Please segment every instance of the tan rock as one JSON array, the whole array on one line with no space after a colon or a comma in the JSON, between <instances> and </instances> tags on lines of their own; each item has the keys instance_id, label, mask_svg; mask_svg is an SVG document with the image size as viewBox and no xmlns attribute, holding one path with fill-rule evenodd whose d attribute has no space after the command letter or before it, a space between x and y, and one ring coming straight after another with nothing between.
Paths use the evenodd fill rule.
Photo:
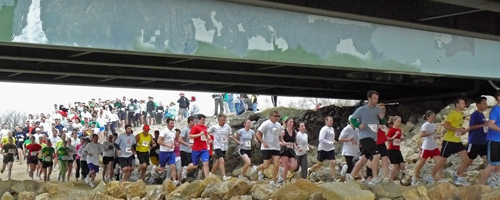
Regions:
<instances>
[{"instance_id":1,"label":"tan rock","mask_svg":"<svg viewBox=\"0 0 500 200\"><path fill-rule=\"evenodd\" d=\"M325 188L329 191L334 193L336 196L324 193L324 197L329 200L338 199L360 200L371 199L375 199L375 195L371 192L367 190L363 190L358 186L360 185L352 184L346 184L338 182L335 182L331 183L325 183L320 185Z\"/></svg>"},{"instance_id":2,"label":"tan rock","mask_svg":"<svg viewBox=\"0 0 500 200\"><path fill-rule=\"evenodd\" d=\"M199 198L204 190L206 186L205 182L200 180L196 180L188 185L181 193L181 196L184 197L195 198Z\"/></svg>"},{"instance_id":3,"label":"tan rock","mask_svg":"<svg viewBox=\"0 0 500 200\"><path fill-rule=\"evenodd\" d=\"M428 190L428 197L432 200L445 200L452 199L454 196L455 190L457 190L457 188L453 185L451 183L443 182L435 185L429 189Z\"/></svg>"},{"instance_id":4,"label":"tan rock","mask_svg":"<svg viewBox=\"0 0 500 200\"><path fill-rule=\"evenodd\" d=\"M202 193L200 197L203 198L208 198L210 197L212 188L217 184L211 183L211 184L207 185Z\"/></svg>"},{"instance_id":5,"label":"tan rock","mask_svg":"<svg viewBox=\"0 0 500 200\"><path fill-rule=\"evenodd\" d=\"M311 194L309 198L309 200L324 200L323 194L320 192L315 192Z\"/></svg>"},{"instance_id":6,"label":"tan rock","mask_svg":"<svg viewBox=\"0 0 500 200\"><path fill-rule=\"evenodd\" d=\"M288 199L301 200L308 200L312 192L303 190L292 184L285 184L274 193L271 197L272 200L284 200Z\"/></svg>"},{"instance_id":7,"label":"tan rock","mask_svg":"<svg viewBox=\"0 0 500 200\"><path fill-rule=\"evenodd\" d=\"M146 184L143 180L139 180L135 182L134 182L126 187L126 195L127 199L131 199L135 197L139 197L141 198L145 195L146 191Z\"/></svg>"},{"instance_id":8,"label":"tan rock","mask_svg":"<svg viewBox=\"0 0 500 200\"><path fill-rule=\"evenodd\" d=\"M4 193L9 191L12 185L13 185L17 182L18 182L20 181L10 180L4 180L6 181L1 181L0 188L0 194L4 194Z\"/></svg>"},{"instance_id":9,"label":"tan rock","mask_svg":"<svg viewBox=\"0 0 500 200\"><path fill-rule=\"evenodd\" d=\"M206 178L203 181L203 183L206 187L206 185L215 184L223 181L216 175L212 174L210 175Z\"/></svg>"},{"instance_id":10,"label":"tan rock","mask_svg":"<svg viewBox=\"0 0 500 200\"><path fill-rule=\"evenodd\" d=\"M253 186L251 190L251 194L253 198L253 199L262 200L268 200L278 189L277 187L271 186L267 184L257 184Z\"/></svg>"},{"instance_id":11,"label":"tan rock","mask_svg":"<svg viewBox=\"0 0 500 200\"><path fill-rule=\"evenodd\" d=\"M93 196L90 197L91 200L121 200L121 198L115 198L109 195L104 194L99 192L95 193L94 192Z\"/></svg>"},{"instance_id":12,"label":"tan rock","mask_svg":"<svg viewBox=\"0 0 500 200\"><path fill-rule=\"evenodd\" d=\"M5 192L0 198L0 200L13 200L14 199L12 195L8 192Z\"/></svg>"},{"instance_id":13,"label":"tan rock","mask_svg":"<svg viewBox=\"0 0 500 200\"><path fill-rule=\"evenodd\" d=\"M106 194L107 189L106 188L106 183L105 183L101 181L95 188L91 193L90 196L94 196L94 194L100 192L98 193Z\"/></svg>"},{"instance_id":14,"label":"tan rock","mask_svg":"<svg viewBox=\"0 0 500 200\"><path fill-rule=\"evenodd\" d=\"M20 193L24 191L35 191L39 189L39 185L38 182L31 180L25 180L21 182L16 182L11 186L10 190L11 190L14 192L19 194Z\"/></svg>"},{"instance_id":15,"label":"tan rock","mask_svg":"<svg viewBox=\"0 0 500 200\"><path fill-rule=\"evenodd\" d=\"M372 191L377 199L383 198L387 198L392 199L401 196L401 193L399 187L401 186L396 185L394 182L390 181L388 182L384 182L380 184L375 185L372 189Z\"/></svg>"},{"instance_id":16,"label":"tan rock","mask_svg":"<svg viewBox=\"0 0 500 200\"><path fill-rule=\"evenodd\" d=\"M173 182L172 180L167 178L167 180L166 178L162 185L163 187L163 189L166 195L168 195L177 188Z\"/></svg>"},{"instance_id":17,"label":"tan rock","mask_svg":"<svg viewBox=\"0 0 500 200\"><path fill-rule=\"evenodd\" d=\"M235 196L230 199L231 200L252 200L252 196L250 195L244 195L242 196Z\"/></svg>"},{"instance_id":18,"label":"tan rock","mask_svg":"<svg viewBox=\"0 0 500 200\"><path fill-rule=\"evenodd\" d=\"M247 194L251 189L253 185L247 178L239 178L241 179L237 179L234 183L229 189L225 195L223 199L223 200L227 200L235 196L239 196Z\"/></svg>"},{"instance_id":19,"label":"tan rock","mask_svg":"<svg viewBox=\"0 0 500 200\"><path fill-rule=\"evenodd\" d=\"M234 185L234 183L233 182L223 181L225 182L220 182L214 185L211 190L210 195L210 200L219 200L223 198L229 190L232 185Z\"/></svg>"},{"instance_id":20,"label":"tan rock","mask_svg":"<svg viewBox=\"0 0 500 200\"><path fill-rule=\"evenodd\" d=\"M323 199L333 200L334 199L341 199L342 197L332 191L330 191L324 187L322 187L319 185L303 179L298 179L300 180L296 180L293 184L294 185L302 190L310 192L311 194L317 192L322 193ZM351 185L353 185L349 187L361 188L359 187L361 186L353 184L349 183Z\"/></svg>"},{"instance_id":21,"label":"tan rock","mask_svg":"<svg viewBox=\"0 0 500 200\"><path fill-rule=\"evenodd\" d=\"M106 186L106 194L115 198L119 198L123 199L126 198L126 191L123 182L115 181L110 181L112 182L108 182Z\"/></svg>"},{"instance_id":22,"label":"tan rock","mask_svg":"<svg viewBox=\"0 0 500 200\"><path fill-rule=\"evenodd\" d=\"M483 200L499 200L500 198L500 190L498 189L494 190L493 190L487 193L480 196L480 199ZM478 197L477 199L479 199Z\"/></svg>"},{"instance_id":23,"label":"tan rock","mask_svg":"<svg viewBox=\"0 0 500 200\"><path fill-rule=\"evenodd\" d=\"M24 191L18 194L18 200L35 200L36 198L36 193L34 192L28 191Z\"/></svg>"},{"instance_id":24,"label":"tan rock","mask_svg":"<svg viewBox=\"0 0 500 200\"><path fill-rule=\"evenodd\" d=\"M59 192L59 188L58 184L47 182L44 186L47 191L47 193L49 193L51 195L55 195Z\"/></svg>"},{"instance_id":25,"label":"tan rock","mask_svg":"<svg viewBox=\"0 0 500 200\"><path fill-rule=\"evenodd\" d=\"M474 200L478 199L478 197L491 191L493 189L489 186L483 185L473 185L469 186L461 187L459 189L455 190L455 197L459 198L462 200Z\"/></svg>"},{"instance_id":26,"label":"tan rock","mask_svg":"<svg viewBox=\"0 0 500 200\"><path fill-rule=\"evenodd\" d=\"M409 187L408 189L402 190L401 195L405 200L430 200L428 196L427 195L427 190L426 188L422 186L417 186L419 187Z\"/></svg>"},{"instance_id":27,"label":"tan rock","mask_svg":"<svg viewBox=\"0 0 500 200\"><path fill-rule=\"evenodd\" d=\"M52 199L51 195L47 193L42 193L44 194L40 194L36 196L35 200L52 200Z\"/></svg>"},{"instance_id":28,"label":"tan rock","mask_svg":"<svg viewBox=\"0 0 500 200\"><path fill-rule=\"evenodd\" d=\"M163 200L165 196L165 192L163 192L162 187L158 187L156 188L152 190L151 190L147 193L146 194L144 198L146 198L148 200Z\"/></svg>"},{"instance_id":29,"label":"tan rock","mask_svg":"<svg viewBox=\"0 0 500 200\"><path fill-rule=\"evenodd\" d=\"M141 198L137 196L134 197L129 200L141 200Z\"/></svg>"},{"instance_id":30,"label":"tan rock","mask_svg":"<svg viewBox=\"0 0 500 200\"><path fill-rule=\"evenodd\" d=\"M185 183L178 187L168 195L164 195L169 197L167 198L169 199L173 199L175 197L180 197L182 192L187 188L190 184L186 182L187 183Z\"/></svg>"}]
</instances>

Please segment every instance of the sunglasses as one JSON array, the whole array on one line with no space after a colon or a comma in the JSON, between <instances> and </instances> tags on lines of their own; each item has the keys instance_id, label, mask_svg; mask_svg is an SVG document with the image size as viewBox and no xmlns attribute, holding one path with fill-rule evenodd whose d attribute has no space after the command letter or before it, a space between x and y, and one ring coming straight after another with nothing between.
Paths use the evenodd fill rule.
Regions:
<instances>
[{"instance_id":1,"label":"sunglasses","mask_svg":"<svg viewBox=\"0 0 500 200\"><path fill-rule=\"evenodd\" d=\"M280 115L272 115L275 117L280 117Z\"/></svg>"}]
</instances>

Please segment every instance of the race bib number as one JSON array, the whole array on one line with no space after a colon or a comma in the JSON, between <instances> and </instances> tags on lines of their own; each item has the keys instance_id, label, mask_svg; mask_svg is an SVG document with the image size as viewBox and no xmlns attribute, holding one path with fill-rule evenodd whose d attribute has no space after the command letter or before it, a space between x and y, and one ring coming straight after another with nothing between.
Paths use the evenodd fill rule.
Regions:
<instances>
[{"instance_id":1,"label":"race bib number","mask_svg":"<svg viewBox=\"0 0 500 200\"><path fill-rule=\"evenodd\" d=\"M63 161L68 160L68 156L62 156L62 159Z\"/></svg>"},{"instance_id":2,"label":"race bib number","mask_svg":"<svg viewBox=\"0 0 500 200\"><path fill-rule=\"evenodd\" d=\"M211 148L210 145L207 144L207 149L209 152Z\"/></svg>"},{"instance_id":3,"label":"race bib number","mask_svg":"<svg viewBox=\"0 0 500 200\"><path fill-rule=\"evenodd\" d=\"M488 131L488 126L484 126L486 127L483 127L484 133L487 133Z\"/></svg>"},{"instance_id":4,"label":"race bib number","mask_svg":"<svg viewBox=\"0 0 500 200\"><path fill-rule=\"evenodd\" d=\"M146 147L150 146L149 145L148 141L143 141L142 144L142 146Z\"/></svg>"},{"instance_id":5,"label":"race bib number","mask_svg":"<svg viewBox=\"0 0 500 200\"><path fill-rule=\"evenodd\" d=\"M206 135L202 135L201 138L202 141L206 141L207 139Z\"/></svg>"},{"instance_id":6,"label":"race bib number","mask_svg":"<svg viewBox=\"0 0 500 200\"><path fill-rule=\"evenodd\" d=\"M31 152L30 155L33 156L37 156L37 152Z\"/></svg>"},{"instance_id":7,"label":"race bib number","mask_svg":"<svg viewBox=\"0 0 500 200\"><path fill-rule=\"evenodd\" d=\"M125 108L121 108L121 111L125 111Z\"/></svg>"},{"instance_id":8,"label":"race bib number","mask_svg":"<svg viewBox=\"0 0 500 200\"><path fill-rule=\"evenodd\" d=\"M194 139L189 139L189 143L192 144L194 143Z\"/></svg>"},{"instance_id":9,"label":"race bib number","mask_svg":"<svg viewBox=\"0 0 500 200\"><path fill-rule=\"evenodd\" d=\"M244 143L244 147L250 147L251 145L251 141L245 141Z\"/></svg>"},{"instance_id":10,"label":"race bib number","mask_svg":"<svg viewBox=\"0 0 500 200\"><path fill-rule=\"evenodd\" d=\"M163 113L163 110L159 110L156 112L160 113Z\"/></svg>"},{"instance_id":11,"label":"race bib number","mask_svg":"<svg viewBox=\"0 0 500 200\"><path fill-rule=\"evenodd\" d=\"M226 137L222 137L221 140L221 142L226 143L228 142Z\"/></svg>"},{"instance_id":12,"label":"race bib number","mask_svg":"<svg viewBox=\"0 0 500 200\"><path fill-rule=\"evenodd\" d=\"M368 124L368 126L373 132L377 132L378 126L377 124Z\"/></svg>"},{"instance_id":13,"label":"race bib number","mask_svg":"<svg viewBox=\"0 0 500 200\"><path fill-rule=\"evenodd\" d=\"M24 138L19 138L18 141L20 142L24 141Z\"/></svg>"},{"instance_id":14,"label":"race bib number","mask_svg":"<svg viewBox=\"0 0 500 200\"><path fill-rule=\"evenodd\" d=\"M354 146L358 146L358 143L356 142L352 142L350 143Z\"/></svg>"},{"instance_id":15,"label":"race bib number","mask_svg":"<svg viewBox=\"0 0 500 200\"><path fill-rule=\"evenodd\" d=\"M126 151L127 153L131 153L132 151L132 149L128 147L127 146Z\"/></svg>"},{"instance_id":16,"label":"race bib number","mask_svg":"<svg viewBox=\"0 0 500 200\"><path fill-rule=\"evenodd\" d=\"M292 148L294 146L292 144L288 143L286 145L287 148Z\"/></svg>"},{"instance_id":17,"label":"race bib number","mask_svg":"<svg viewBox=\"0 0 500 200\"><path fill-rule=\"evenodd\" d=\"M52 161L52 157L48 156L47 157L46 156L44 160L46 161L50 161L48 162Z\"/></svg>"},{"instance_id":18,"label":"race bib number","mask_svg":"<svg viewBox=\"0 0 500 200\"><path fill-rule=\"evenodd\" d=\"M15 153L15 149L9 149L8 152L10 154L14 154Z\"/></svg>"},{"instance_id":19,"label":"race bib number","mask_svg":"<svg viewBox=\"0 0 500 200\"><path fill-rule=\"evenodd\" d=\"M462 135L462 133L460 132L455 132L455 136L457 137L461 137Z\"/></svg>"},{"instance_id":20,"label":"race bib number","mask_svg":"<svg viewBox=\"0 0 500 200\"><path fill-rule=\"evenodd\" d=\"M394 139L393 144L395 146L400 146L401 140L399 139Z\"/></svg>"}]
</instances>

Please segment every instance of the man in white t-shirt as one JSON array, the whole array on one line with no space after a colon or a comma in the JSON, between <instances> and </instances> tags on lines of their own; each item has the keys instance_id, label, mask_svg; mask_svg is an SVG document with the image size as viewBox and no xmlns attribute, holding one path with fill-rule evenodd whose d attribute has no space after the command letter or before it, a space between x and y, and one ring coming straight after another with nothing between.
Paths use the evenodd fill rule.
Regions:
<instances>
[{"instance_id":1,"label":"man in white t-shirt","mask_svg":"<svg viewBox=\"0 0 500 200\"><path fill-rule=\"evenodd\" d=\"M99 163L100 165L99 155L103 153L104 148L103 147L98 141L99 136L97 134L93 134L92 137L92 142L89 143L85 146L84 151L87 155L87 163L90 171L89 173L90 179L89 184L92 188L96 186L92 183L95 179L96 175L99 171Z\"/></svg>"},{"instance_id":2,"label":"man in white t-shirt","mask_svg":"<svg viewBox=\"0 0 500 200\"><path fill-rule=\"evenodd\" d=\"M321 167L323 165L323 161L329 161L330 167L330 171L333 178L334 179L336 175L335 168L335 155L334 148L335 150L334 144L338 141L335 141L335 133L333 127L333 117L327 116L325 119L325 126L320 130L319 135L318 155L317 158L318 162L310 168L308 170L308 174L316 169Z\"/></svg>"},{"instance_id":3,"label":"man in white t-shirt","mask_svg":"<svg viewBox=\"0 0 500 200\"><path fill-rule=\"evenodd\" d=\"M167 118L167 129L162 130L157 141L160 146L159 161L159 167L153 166L151 170L151 174L155 174L160 171L164 171L167 164L169 165L171 174L171 178L175 185L179 185L179 181L177 181L176 162L175 158L176 158L175 151L174 153L176 132L174 128L174 120L171 118Z\"/></svg>"},{"instance_id":4,"label":"man in white t-shirt","mask_svg":"<svg viewBox=\"0 0 500 200\"><path fill-rule=\"evenodd\" d=\"M207 131L214 136L213 148L216 157L216 161L212 169L211 173L214 174L219 167L224 181L231 178L225 175L225 163L224 158L228 149L228 144L231 134L231 130L230 126L226 124L226 116L223 114L218 114L218 122L219 124L211 126Z\"/></svg>"},{"instance_id":5,"label":"man in white t-shirt","mask_svg":"<svg viewBox=\"0 0 500 200\"><path fill-rule=\"evenodd\" d=\"M269 119L263 123L261 125L258 129L256 136L261 143L261 149L262 157L264 161L262 165L252 167L252 173L256 173L254 172L258 170L259 178L261 181L263 177L262 171L269 167L272 159L273 165L272 180L269 184L274 184L277 180L278 168L279 170L280 152L279 138L282 130L281 125L277 122L280 117L278 110L273 110L270 114Z\"/></svg>"},{"instance_id":6,"label":"man in white t-shirt","mask_svg":"<svg viewBox=\"0 0 500 200\"><path fill-rule=\"evenodd\" d=\"M9 128L8 130L8 125L6 124L4 124L3 127L2 131L1 129L0 132L1 137L0 139L6 138L8 136Z\"/></svg>"}]
</instances>

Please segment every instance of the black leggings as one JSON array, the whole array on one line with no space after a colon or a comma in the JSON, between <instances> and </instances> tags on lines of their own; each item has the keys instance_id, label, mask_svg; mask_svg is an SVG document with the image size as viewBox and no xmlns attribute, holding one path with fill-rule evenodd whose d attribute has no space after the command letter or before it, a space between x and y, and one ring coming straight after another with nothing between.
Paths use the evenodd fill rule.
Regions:
<instances>
[{"instance_id":1,"label":"black leggings","mask_svg":"<svg viewBox=\"0 0 500 200\"><path fill-rule=\"evenodd\" d=\"M348 168L347 169L346 173L350 174L352 171L354 167L354 164L352 160L353 160L354 156L344 156L345 158L346 163Z\"/></svg>"},{"instance_id":2,"label":"black leggings","mask_svg":"<svg viewBox=\"0 0 500 200\"><path fill-rule=\"evenodd\" d=\"M79 161L81 162L81 166L82 172L81 171L82 178L86 178L89 173L90 170L89 169L88 165L86 161Z\"/></svg>"},{"instance_id":3,"label":"black leggings","mask_svg":"<svg viewBox=\"0 0 500 200\"><path fill-rule=\"evenodd\" d=\"M80 170L81 168L80 159L77 159L76 162L76 173L75 176L77 180L80 176Z\"/></svg>"},{"instance_id":4,"label":"black leggings","mask_svg":"<svg viewBox=\"0 0 500 200\"><path fill-rule=\"evenodd\" d=\"M366 173L367 179L368 177L373 178L373 172L371 168L370 167L366 167Z\"/></svg>"}]
</instances>

